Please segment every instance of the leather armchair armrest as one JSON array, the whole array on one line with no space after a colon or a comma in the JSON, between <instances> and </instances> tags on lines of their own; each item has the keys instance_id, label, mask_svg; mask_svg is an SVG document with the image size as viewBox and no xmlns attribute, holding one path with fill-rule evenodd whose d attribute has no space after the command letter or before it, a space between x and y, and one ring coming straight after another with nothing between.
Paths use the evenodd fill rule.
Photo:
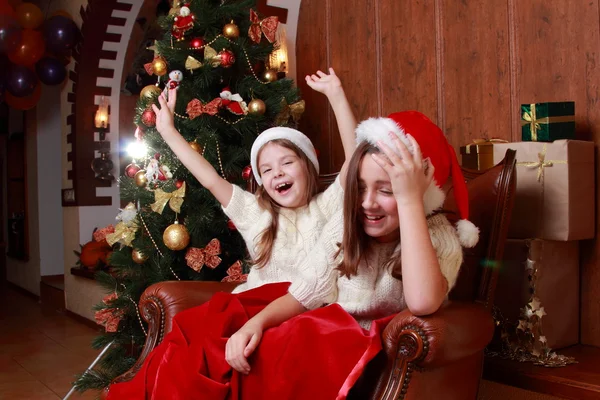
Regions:
<instances>
[{"instance_id":1,"label":"leather armchair armrest","mask_svg":"<svg viewBox=\"0 0 600 400\"><path fill-rule=\"evenodd\" d=\"M239 284L235 283L226 283L207 281L164 281L152 285L145 290L140 299L139 308L144 319L150 324L157 321L157 317L161 317L163 325L163 334L167 333L171 330L173 317L179 312L202 304L208 301L216 292L230 292Z\"/></svg>"},{"instance_id":2,"label":"leather armchair armrest","mask_svg":"<svg viewBox=\"0 0 600 400\"><path fill-rule=\"evenodd\" d=\"M482 305L473 303L453 302L448 302L432 315L419 317L414 315L407 309L396 315L384 330L382 335L383 349L386 354L387 362L384 373L380 377L375 389L376 399L396 399L406 393L412 371L415 367L432 368L447 365L473 355L483 350L492 339L494 331L494 323L490 312Z\"/></svg>"},{"instance_id":3,"label":"leather armchair armrest","mask_svg":"<svg viewBox=\"0 0 600 400\"><path fill-rule=\"evenodd\" d=\"M132 379L143 364L146 358L150 353L162 340L165 334L171 330L173 317L179 312L206 303L216 292L231 292L239 283L227 283L204 281L164 281L150 286L145 290L140 299L139 307L141 315L148 324L147 336L140 356L131 369L115 379L113 383L123 382Z\"/></svg>"},{"instance_id":4,"label":"leather armchair armrest","mask_svg":"<svg viewBox=\"0 0 600 400\"><path fill-rule=\"evenodd\" d=\"M486 310L484 306L476 303L449 302L432 315L419 317L411 314L409 310L405 310L397 315L388 325L384 331L382 337L384 348L388 356L396 357L396 351L406 357L408 361L418 361L418 365L422 367L431 367L442 366L472 355L483 350L492 339L494 331L494 323L490 312ZM416 341L406 338L406 334L415 339L415 334L421 337L422 345ZM417 346L409 347L407 343L413 343Z\"/></svg>"}]
</instances>

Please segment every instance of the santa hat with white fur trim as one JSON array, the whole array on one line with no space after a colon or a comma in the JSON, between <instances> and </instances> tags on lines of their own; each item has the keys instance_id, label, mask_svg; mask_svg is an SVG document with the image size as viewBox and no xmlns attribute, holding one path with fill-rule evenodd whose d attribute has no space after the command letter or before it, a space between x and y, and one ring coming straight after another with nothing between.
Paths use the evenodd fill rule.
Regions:
<instances>
[{"instance_id":1,"label":"santa hat with white fur trim","mask_svg":"<svg viewBox=\"0 0 600 400\"><path fill-rule=\"evenodd\" d=\"M258 168L258 155L263 146L272 141L278 139L286 139L290 141L300 149L307 157L315 167L317 174L319 173L319 164L315 148L309 138L298 130L286 127L273 127L264 131L257 137L252 146L251 151L251 166L256 181L258 185L262 185L262 180Z\"/></svg>"},{"instance_id":2,"label":"santa hat with white fur trim","mask_svg":"<svg viewBox=\"0 0 600 400\"><path fill-rule=\"evenodd\" d=\"M405 111L391 114L386 118L371 118L359 124L356 130L358 144L366 140L375 146L377 141L381 141L394 150L395 146L387 132L394 132L407 146L409 151L413 152L412 146L406 135L411 134L419 145L424 159L429 158L434 168L434 178L424 195L425 212L428 216L434 211L442 207L445 200L445 195L441 188L451 174L455 197L461 219L457 223L456 227L461 244L465 247L473 247L477 244L479 237L479 230L469 219L469 208L467 188L454 150L448 142L440 128L419 111Z\"/></svg>"}]
</instances>

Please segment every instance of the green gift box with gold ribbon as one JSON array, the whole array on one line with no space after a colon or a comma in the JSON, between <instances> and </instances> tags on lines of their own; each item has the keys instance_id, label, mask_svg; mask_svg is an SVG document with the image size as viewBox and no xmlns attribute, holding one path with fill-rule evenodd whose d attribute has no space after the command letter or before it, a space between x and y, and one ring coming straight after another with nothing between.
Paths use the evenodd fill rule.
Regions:
<instances>
[{"instance_id":1,"label":"green gift box with gold ribbon","mask_svg":"<svg viewBox=\"0 0 600 400\"><path fill-rule=\"evenodd\" d=\"M553 102L529 104L521 104L522 141L550 142L561 139L575 139L575 103L571 101L565 102Z\"/></svg>"}]
</instances>

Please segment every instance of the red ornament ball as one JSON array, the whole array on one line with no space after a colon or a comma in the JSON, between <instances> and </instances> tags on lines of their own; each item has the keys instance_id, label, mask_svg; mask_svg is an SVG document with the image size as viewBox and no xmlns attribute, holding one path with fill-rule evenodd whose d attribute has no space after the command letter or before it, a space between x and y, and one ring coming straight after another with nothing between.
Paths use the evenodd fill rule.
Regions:
<instances>
[{"instance_id":1,"label":"red ornament ball","mask_svg":"<svg viewBox=\"0 0 600 400\"><path fill-rule=\"evenodd\" d=\"M199 49L203 47L204 46L204 42L203 38L197 37L198 38L193 38L190 42L190 46L194 49Z\"/></svg>"},{"instance_id":2,"label":"red ornament ball","mask_svg":"<svg viewBox=\"0 0 600 400\"><path fill-rule=\"evenodd\" d=\"M219 53L221 66L227 68L231 66L235 63L235 56L233 52L225 49L220 52Z\"/></svg>"},{"instance_id":3,"label":"red ornament ball","mask_svg":"<svg viewBox=\"0 0 600 400\"><path fill-rule=\"evenodd\" d=\"M125 167L125 173L127 177L133 178L137 172L141 169L137 164L133 163L131 163Z\"/></svg>"},{"instance_id":4,"label":"red ornament ball","mask_svg":"<svg viewBox=\"0 0 600 400\"><path fill-rule=\"evenodd\" d=\"M234 231L238 230L237 229L237 228L233 222L232 220L228 220L227 225L229 229L229 230Z\"/></svg>"},{"instance_id":5,"label":"red ornament ball","mask_svg":"<svg viewBox=\"0 0 600 400\"><path fill-rule=\"evenodd\" d=\"M156 116L153 110L147 109L142 114L141 119L142 123L148 127L154 127L156 124Z\"/></svg>"},{"instance_id":6,"label":"red ornament ball","mask_svg":"<svg viewBox=\"0 0 600 400\"><path fill-rule=\"evenodd\" d=\"M158 160L156 161L160 160L161 154L157 152L154 154L154 159Z\"/></svg>"},{"instance_id":7,"label":"red ornament ball","mask_svg":"<svg viewBox=\"0 0 600 400\"><path fill-rule=\"evenodd\" d=\"M175 183L176 188L179 188L177 189L181 188L184 182L185 181L179 180L178 179Z\"/></svg>"},{"instance_id":8,"label":"red ornament ball","mask_svg":"<svg viewBox=\"0 0 600 400\"><path fill-rule=\"evenodd\" d=\"M252 167L249 165L243 168L242 175L243 179L247 181L251 178L252 172Z\"/></svg>"}]
</instances>

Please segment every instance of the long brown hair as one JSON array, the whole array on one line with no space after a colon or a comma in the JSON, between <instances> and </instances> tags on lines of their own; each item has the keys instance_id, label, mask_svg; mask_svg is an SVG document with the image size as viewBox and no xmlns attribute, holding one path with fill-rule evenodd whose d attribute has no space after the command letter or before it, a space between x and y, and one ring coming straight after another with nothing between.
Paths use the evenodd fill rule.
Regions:
<instances>
[{"instance_id":1,"label":"long brown hair","mask_svg":"<svg viewBox=\"0 0 600 400\"><path fill-rule=\"evenodd\" d=\"M257 245L258 250L256 259L251 262L260 269L270 261L274 242L277 236L278 224L278 216L281 206L272 199L262 185L257 188L256 194L259 206L269 212L271 216L271 225L263 230L259 235L259 239ZM307 177L306 205L308 204L318 192L318 174L315 167L302 150L290 141L286 139L276 139L267 143L273 143L293 151L300 159L303 171ZM260 150L256 158L260 158Z\"/></svg>"},{"instance_id":2,"label":"long brown hair","mask_svg":"<svg viewBox=\"0 0 600 400\"><path fill-rule=\"evenodd\" d=\"M343 213L344 221L344 230L342 242L339 252L343 254L343 259L341 263L337 268L340 272L342 276L350 277L357 274L359 264L363 258L365 258L368 251L369 243L372 239L365 233L360 212L362 199L361 198L359 186L360 174L360 165L362 160L366 155L381 152L378 148L365 141L358 146L348 164L344 197ZM400 252L396 251L392 256L385 266L391 268L395 276L400 274L401 268L401 261Z\"/></svg>"}]
</instances>

